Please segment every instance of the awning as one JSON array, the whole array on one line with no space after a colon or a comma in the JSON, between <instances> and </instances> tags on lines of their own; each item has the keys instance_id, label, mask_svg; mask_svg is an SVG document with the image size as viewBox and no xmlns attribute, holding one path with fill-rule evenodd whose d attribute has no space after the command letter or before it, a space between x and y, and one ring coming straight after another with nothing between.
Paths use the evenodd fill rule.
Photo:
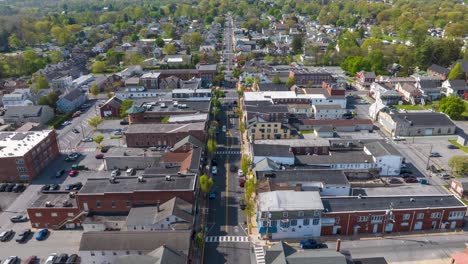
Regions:
<instances>
[{"instance_id":1,"label":"awning","mask_svg":"<svg viewBox=\"0 0 468 264\"><path fill-rule=\"evenodd\" d=\"M268 227L268 233L276 233L277 231L277 227ZM259 233L261 234L265 234L266 232L266 227L262 227L259 229Z\"/></svg>"}]
</instances>

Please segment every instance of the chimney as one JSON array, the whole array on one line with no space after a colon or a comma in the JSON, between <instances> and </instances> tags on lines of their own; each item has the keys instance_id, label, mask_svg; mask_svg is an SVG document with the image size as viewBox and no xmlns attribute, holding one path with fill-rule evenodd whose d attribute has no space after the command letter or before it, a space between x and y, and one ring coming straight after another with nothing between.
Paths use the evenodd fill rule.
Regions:
<instances>
[{"instance_id":1,"label":"chimney","mask_svg":"<svg viewBox=\"0 0 468 264\"><path fill-rule=\"evenodd\" d=\"M157 212L160 212L160 200L158 200L156 205L157 207Z\"/></svg>"},{"instance_id":2,"label":"chimney","mask_svg":"<svg viewBox=\"0 0 468 264\"><path fill-rule=\"evenodd\" d=\"M336 244L336 251L339 252L340 252L341 244L341 240L339 239L337 239Z\"/></svg>"}]
</instances>

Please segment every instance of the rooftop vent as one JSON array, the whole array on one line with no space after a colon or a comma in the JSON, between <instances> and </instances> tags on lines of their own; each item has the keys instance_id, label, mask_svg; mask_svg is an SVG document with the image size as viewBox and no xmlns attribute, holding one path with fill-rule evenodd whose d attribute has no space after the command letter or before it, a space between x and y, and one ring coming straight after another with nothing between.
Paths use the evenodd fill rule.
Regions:
<instances>
[{"instance_id":1,"label":"rooftop vent","mask_svg":"<svg viewBox=\"0 0 468 264\"><path fill-rule=\"evenodd\" d=\"M53 207L53 205L50 201L46 201L45 206L48 207Z\"/></svg>"},{"instance_id":2,"label":"rooftop vent","mask_svg":"<svg viewBox=\"0 0 468 264\"><path fill-rule=\"evenodd\" d=\"M111 177L109 180L110 183L112 184L117 183L117 182L115 177Z\"/></svg>"},{"instance_id":3,"label":"rooftop vent","mask_svg":"<svg viewBox=\"0 0 468 264\"><path fill-rule=\"evenodd\" d=\"M410 202L415 202L415 199L414 198L410 198Z\"/></svg>"},{"instance_id":4,"label":"rooftop vent","mask_svg":"<svg viewBox=\"0 0 468 264\"><path fill-rule=\"evenodd\" d=\"M138 182L142 183L145 182L145 179L141 176L138 177Z\"/></svg>"},{"instance_id":5,"label":"rooftop vent","mask_svg":"<svg viewBox=\"0 0 468 264\"><path fill-rule=\"evenodd\" d=\"M358 197L358 199L362 199L362 194L359 194Z\"/></svg>"},{"instance_id":6,"label":"rooftop vent","mask_svg":"<svg viewBox=\"0 0 468 264\"><path fill-rule=\"evenodd\" d=\"M165 179L167 180L165 181L171 181L171 176L170 175L166 175Z\"/></svg>"}]
</instances>

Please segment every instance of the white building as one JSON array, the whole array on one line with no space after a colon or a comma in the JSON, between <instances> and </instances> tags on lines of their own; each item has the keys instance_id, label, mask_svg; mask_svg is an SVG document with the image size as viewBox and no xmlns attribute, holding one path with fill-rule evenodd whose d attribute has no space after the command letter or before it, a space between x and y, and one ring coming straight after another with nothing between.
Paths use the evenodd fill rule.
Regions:
<instances>
[{"instance_id":1,"label":"white building","mask_svg":"<svg viewBox=\"0 0 468 264\"><path fill-rule=\"evenodd\" d=\"M387 176L400 176L400 170L402 165L403 159L402 155L391 145L387 143L380 141L376 141L364 144L364 152L373 156L373 161L380 170L380 175Z\"/></svg>"},{"instance_id":2,"label":"white building","mask_svg":"<svg viewBox=\"0 0 468 264\"><path fill-rule=\"evenodd\" d=\"M314 105L312 106L314 110L314 118L318 120L327 120L342 119L344 114L348 111L347 110L339 105L335 105L329 104L331 105Z\"/></svg>"},{"instance_id":3,"label":"white building","mask_svg":"<svg viewBox=\"0 0 468 264\"><path fill-rule=\"evenodd\" d=\"M8 107L15 106L23 106L34 105L33 101L31 100L32 96L32 90L28 88L29 89L15 89L12 93L3 95L2 99L3 105L3 106L6 110Z\"/></svg>"},{"instance_id":4,"label":"white building","mask_svg":"<svg viewBox=\"0 0 468 264\"><path fill-rule=\"evenodd\" d=\"M291 151L289 146L284 145L262 144L251 144L253 157L253 163L254 165L267 158L276 163L280 165L294 165L294 155Z\"/></svg>"},{"instance_id":5,"label":"white building","mask_svg":"<svg viewBox=\"0 0 468 264\"><path fill-rule=\"evenodd\" d=\"M257 222L260 234L274 239L295 238L318 237L321 233L321 215L324 208L318 192L314 191L304 191L300 192L290 191L275 191L260 193L257 200Z\"/></svg>"}]
</instances>

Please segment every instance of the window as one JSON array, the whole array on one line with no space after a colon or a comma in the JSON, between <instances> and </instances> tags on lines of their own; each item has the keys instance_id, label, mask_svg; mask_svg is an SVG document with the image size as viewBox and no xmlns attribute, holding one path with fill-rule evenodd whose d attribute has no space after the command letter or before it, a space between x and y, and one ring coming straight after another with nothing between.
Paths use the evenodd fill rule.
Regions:
<instances>
[{"instance_id":1,"label":"window","mask_svg":"<svg viewBox=\"0 0 468 264\"><path fill-rule=\"evenodd\" d=\"M164 228L164 224L161 224L161 228Z\"/></svg>"},{"instance_id":2,"label":"window","mask_svg":"<svg viewBox=\"0 0 468 264\"><path fill-rule=\"evenodd\" d=\"M382 221L384 216L382 215L375 215L371 216L371 221Z\"/></svg>"},{"instance_id":3,"label":"window","mask_svg":"<svg viewBox=\"0 0 468 264\"><path fill-rule=\"evenodd\" d=\"M291 220L291 226L297 226L297 221L298 220L295 219Z\"/></svg>"},{"instance_id":4,"label":"window","mask_svg":"<svg viewBox=\"0 0 468 264\"><path fill-rule=\"evenodd\" d=\"M100 200L97 200L96 203L96 207L99 208L101 207L101 203Z\"/></svg>"},{"instance_id":5,"label":"window","mask_svg":"<svg viewBox=\"0 0 468 264\"><path fill-rule=\"evenodd\" d=\"M424 213L418 213L417 215L417 219L423 219L424 217Z\"/></svg>"},{"instance_id":6,"label":"window","mask_svg":"<svg viewBox=\"0 0 468 264\"><path fill-rule=\"evenodd\" d=\"M358 222L367 222L368 221L368 217L366 216L358 216L357 221Z\"/></svg>"},{"instance_id":7,"label":"window","mask_svg":"<svg viewBox=\"0 0 468 264\"><path fill-rule=\"evenodd\" d=\"M70 212L66 215L69 217L73 217L74 215L74 213Z\"/></svg>"},{"instance_id":8,"label":"window","mask_svg":"<svg viewBox=\"0 0 468 264\"><path fill-rule=\"evenodd\" d=\"M128 199L126 202L126 207L131 207L131 203Z\"/></svg>"},{"instance_id":9,"label":"window","mask_svg":"<svg viewBox=\"0 0 468 264\"><path fill-rule=\"evenodd\" d=\"M270 221L270 226L275 227L277 226L277 220L274 220Z\"/></svg>"},{"instance_id":10,"label":"window","mask_svg":"<svg viewBox=\"0 0 468 264\"><path fill-rule=\"evenodd\" d=\"M170 219L168 218L166 218L166 221L170 221Z\"/></svg>"},{"instance_id":11,"label":"window","mask_svg":"<svg viewBox=\"0 0 468 264\"><path fill-rule=\"evenodd\" d=\"M128 251L126 251L126 255L130 255L130 252Z\"/></svg>"},{"instance_id":12,"label":"window","mask_svg":"<svg viewBox=\"0 0 468 264\"><path fill-rule=\"evenodd\" d=\"M303 211L299 211L298 214L299 217L303 217L304 216L304 212Z\"/></svg>"},{"instance_id":13,"label":"window","mask_svg":"<svg viewBox=\"0 0 468 264\"><path fill-rule=\"evenodd\" d=\"M56 217L59 215L55 212L52 212L51 215L51 217Z\"/></svg>"},{"instance_id":14,"label":"window","mask_svg":"<svg viewBox=\"0 0 468 264\"><path fill-rule=\"evenodd\" d=\"M116 208L115 201L111 201L111 206L112 208Z\"/></svg>"},{"instance_id":15,"label":"window","mask_svg":"<svg viewBox=\"0 0 468 264\"><path fill-rule=\"evenodd\" d=\"M35 213L35 216L38 217L42 217L42 214L40 213Z\"/></svg>"},{"instance_id":16,"label":"window","mask_svg":"<svg viewBox=\"0 0 468 264\"><path fill-rule=\"evenodd\" d=\"M463 219L464 215L465 217L465 212L463 211L453 211L449 213L449 220L459 219Z\"/></svg>"},{"instance_id":17,"label":"window","mask_svg":"<svg viewBox=\"0 0 468 264\"><path fill-rule=\"evenodd\" d=\"M20 172L25 172L26 170L26 168L24 167L17 167L17 171Z\"/></svg>"},{"instance_id":18,"label":"window","mask_svg":"<svg viewBox=\"0 0 468 264\"><path fill-rule=\"evenodd\" d=\"M115 252L113 252L113 255L116 256L118 254Z\"/></svg>"},{"instance_id":19,"label":"window","mask_svg":"<svg viewBox=\"0 0 468 264\"><path fill-rule=\"evenodd\" d=\"M24 159L16 159L16 164L24 164Z\"/></svg>"},{"instance_id":20,"label":"window","mask_svg":"<svg viewBox=\"0 0 468 264\"><path fill-rule=\"evenodd\" d=\"M283 212L283 217L288 217L288 212Z\"/></svg>"},{"instance_id":21,"label":"window","mask_svg":"<svg viewBox=\"0 0 468 264\"><path fill-rule=\"evenodd\" d=\"M104 255L105 257L105 252L104 251L101 252L103 257Z\"/></svg>"},{"instance_id":22,"label":"window","mask_svg":"<svg viewBox=\"0 0 468 264\"><path fill-rule=\"evenodd\" d=\"M407 226L410 224L407 222L403 222L402 221L401 226Z\"/></svg>"},{"instance_id":23,"label":"window","mask_svg":"<svg viewBox=\"0 0 468 264\"><path fill-rule=\"evenodd\" d=\"M310 223L310 219L303 219L303 224L304 226L308 226Z\"/></svg>"},{"instance_id":24,"label":"window","mask_svg":"<svg viewBox=\"0 0 468 264\"><path fill-rule=\"evenodd\" d=\"M262 221L261 224L262 222L262 227L266 227L267 225L267 221Z\"/></svg>"},{"instance_id":25,"label":"window","mask_svg":"<svg viewBox=\"0 0 468 264\"><path fill-rule=\"evenodd\" d=\"M314 216L320 216L321 212L320 214L320 211L314 211Z\"/></svg>"},{"instance_id":26,"label":"window","mask_svg":"<svg viewBox=\"0 0 468 264\"><path fill-rule=\"evenodd\" d=\"M431 218L440 218L441 217L441 213L439 212L435 212L437 213L432 213L431 216Z\"/></svg>"},{"instance_id":27,"label":"window","mask_svg":"<svg viewBox=\"0 0 468 264\"><path fill-rule=\"evenodd\" d=\"M404 214L403 216L403 220L409 220L410 218L410 214Z\"/></svg>"},{"instance_id":28,"label":"window","mask_svg":"<svg viewBox=\"0 0 468 264\"><path fill-rule=\"evenodd\" d=\"M320 220L319 218L314 218L313 221L313 225L318 225Z\"/></svg>"},{"instance_id":29,"label":"window","mask_svg":"<svg viewBox=\"0 0 468 264\"><path fill-rule=\"evenodd\" d=\"M340 222L340 217L336 217L335 220L335 224L339 224Z\"/></svg>"},{"instance_id":30,"label":"window","mask_svg":"<svg viewBox=\"0 0 468 264\"><path fill-rule=\"evenodd\" d=\"M280 223L280 227L283 228L289 228L290 224L289 221L281 221Z\"/></svg>"}]
</instances>

